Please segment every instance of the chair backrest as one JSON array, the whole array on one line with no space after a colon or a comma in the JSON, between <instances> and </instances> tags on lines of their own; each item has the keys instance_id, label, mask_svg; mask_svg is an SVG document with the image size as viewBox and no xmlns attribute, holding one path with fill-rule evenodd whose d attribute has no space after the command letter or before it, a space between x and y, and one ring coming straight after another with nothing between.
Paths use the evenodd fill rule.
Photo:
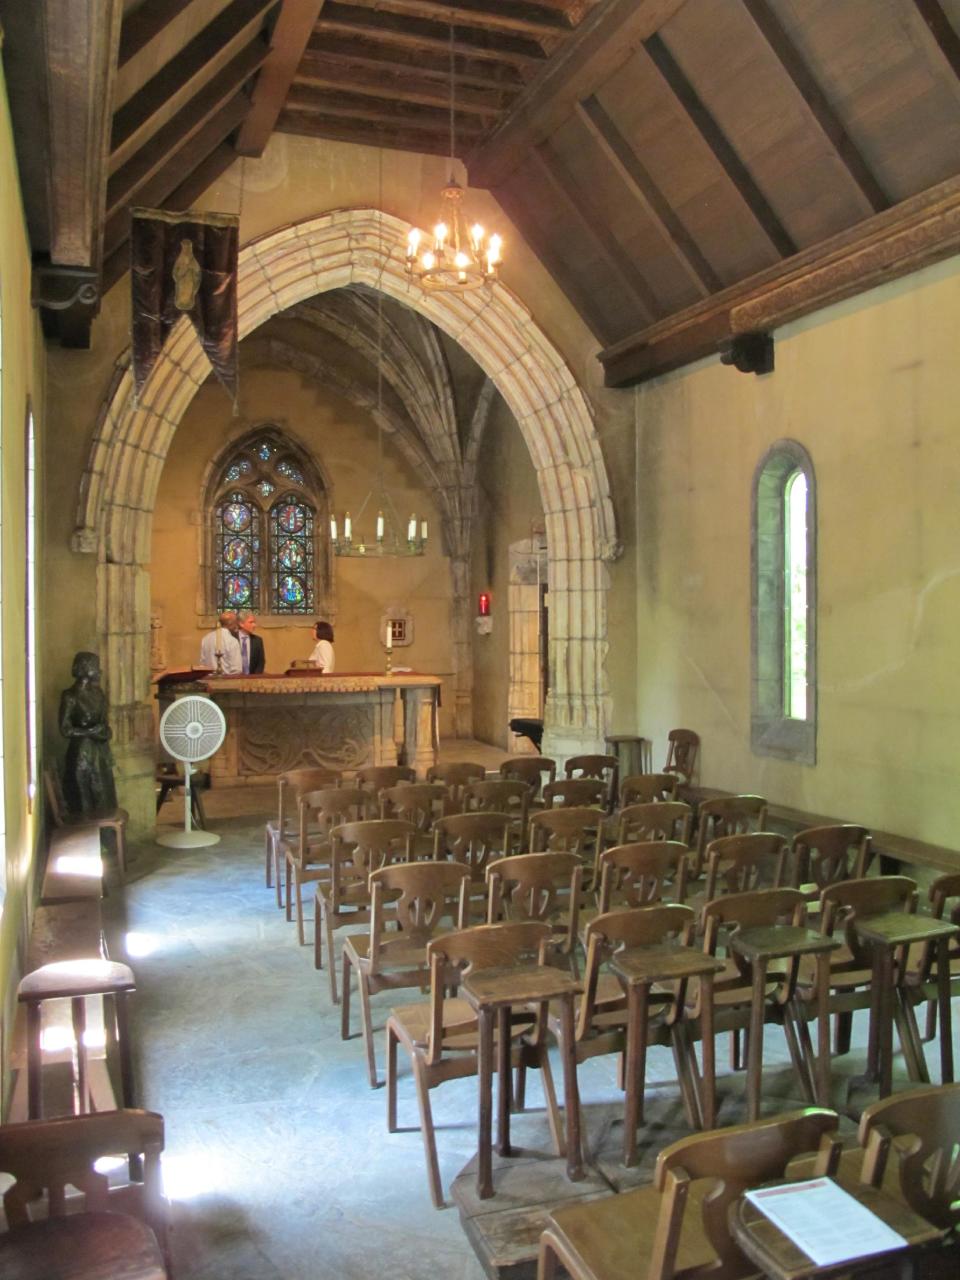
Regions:
<instances>
[{"instance_id":1,"label":"chair backrest","mask_svg":"<svg viewBox=\"0 0 960 1280\"><path fill-rule=\"evenodd\" d=\"M918 899L917 883L905 876L882 876L846 880L828 886L820 894L820 910L821 932L830 937L841 928L851 959L849 967L869 969L872 965L872 956L869 949L860 940L855 929L855 921L892 911L915 912Z\"/></svg>"},{"instance_id":2,"label":"chair backrest","mask_svg":"<svg viewBox=\"0 0 960 1280\"><path fill-rule=\"evenodd\" d=\"M516 855L496 861L487 869L488 893L487 921L494 923L502 917L508 920L537 920L549 923L565 935L562 950L566 955L576 944L580 894L583 871L582 861L573 853L560 852Z\"/></svg>"},{"instance_id":3,"label":"chair backrest","mask_svg":"<svg viewBox=\"0 0 960 1280\"><path fill-rule=\"evenodd\" d=\"M611 807L617 795L619 780L619 756L611 754L580 754L568 758L565 763L565 774L567 778L590 778L604 781L606 788L605 804Z\"/></svg>"},{"instance_id":4,"label":"chair backrest","mask_svg":"<svg viewBox=\"0 0 960 1280\"><path fill-rule=\"evenodd\" d=\"M608 786L603 780L585 777L573 779L566 778L547 783L543 788L543 798L546 806L550 808L605 805L607 800Z\"/></svg>"},{"instance_id":5,"label":"chair backrest","mask_svg":"<svg viewBox=\"0 0 960 1280\"><path fill-rule=\"evenodd\" d=\"M470 876L468 868L451 862L424 861L389 865L371 873L369 879L371 910L369 955L373 970L390 959L391 953L400 950L407 956L412 948L426 948L428 942L440 932L446 922L448 928L463 929L469 925L469 898ZM388 922L397 924L400 930L387 933Z\"/></svg>"},{"instance_id":6,"label":"chair backrest","mask_svg":"<svg viewBox=\"0 0 960 1280\"><path fill-rule=\"evenodd\" d=\"M943 874L936 878L929 888L929 896L931 904L931 915L937 919L946 919L960 926L960 872ZM925 946L920 970L924 976L929 976L937 948L933 942L928 942ZM951 962L960 960L960 935L954 935L948 942L948 955Z\"/></svg>"},{"instance_id":7,"label":"chair backrest","mask_svg":"<svg viewBox=\"0 0 960 1280\"><path fill-rule=\"evenodd\" d=\"M544 781L552 782L556 776L556 760L538 755L520 755L510 757L501 763L500 776L506 779L516 779L530 783L532 790L531 800L539 799L540 789Z\"/></svg>"},{"instance_id":8,"label":"chair backrest","mask_svg":"<svg viewBox=\"0 0 960 1280\"><path fill-rule=\"evenodd\" d=\"M332 829L345 823L361 821L369 817L373 802L370 794L356 787L332 787L319 790L312 790L301 794L299 800L299 849L301 856L305 856L311 840L328 838Z\"/></svg>"},{"instance_id":9,"label":"chair backrest","mask_svg":"<svg viewBox=\"0 0 960 1280\"><path fill-rule=\"evenodd\" d=\"M336 771L321 767L305 767L283 772L277 775L278 799L278 830L281 836L288 834L288 822L296 819L300 797L306 792L332 788L339 785L341 775Z\"/></svg>"},{"instance_id":10,"label":"chair backrest","mask_svg":"<svg viewBox=\"0 0 960 1280\"><path fill-rule=\"evenodd\" d=\"M545 851L556 852L565 851L577 853L584 861L592 861L605 816L604 811L598 807L579 806L568 808L557 808L535 813L530 819L528 848L533 852Z\"/></svg>"},{"instance_id":11,"label":"chair backrest","mask_svg":"<svg viewBox=\"0 0 960 1280\"><path fill-rule=\"evenodd\" d=\"M867 1107L861 1115L858 1137L864 1156L861 1179L878 1188L882 1186L891 1149L896 1152L900 1191L907 1203L923 1218L941 1228L956 1228L960 1222L960 1083L912 1090L883 1099Z\"/></svg>"},{"instance_id":12,"label":"chair backrest","mask_svg":"<svg viewBox=\"0 0 960 1280\"><path fill-rule=\"evenodd\" d=\"M486 775L485 766L474 762L464 761L452 761L437 764L428 768L426 776L428 782L441 782L447 786L450 798L447 812L460 812L463 808L463 789L469 783L483 780Z\"/></svg>"},{"instance_id":13,"label":"chair backrest","mask_svg":"<svg viewBox=\"0 0 960 1280\"><path fill-rule=\"evenodd\" d=\"M761 882L766 880L770 886L779 888L784 882L788 847L785 837L774 833L755 832L723 837L711 841L706 850L707 869L705 894L708 901L723 894L738 893L761 887Z\"/></svg>"},{"instance_id":14,"label":"chair backrest","mask_svg":"<svg viewBox=\"0 0 960 1280\"><path fill-rule=\"evenodd\" d=\"M520 826L520 830L525 834L532 791L531 785L522 779L496 779L470 782L464 786L462 794L463 809L465 813L476 812L487 812L508 813Z\"/></svg>"},{"instance_id":15,"label":"chair backrest","mask_svg":"<svg viewBox=\"0 0 960 1280\"><path fill-rule=\"evenodd\" d=\"M681 903L684 898L688 850L685 844L675 841L660 840L625 843L608 849L599 854L600 888L598 906L600 913L608 912L616 902L636 909L667 898Z\"/></svg>"},{"instance_id":16,"label":"chair backrest","mask_svg":"<svg viewBox=\"0 0 960 1280\"><path fill-rule=\"evenodd\" d=\"M391 863L412 860L416 829L411 823L397 819L375 819L345 823L331 830L331 897L334 910L339 909L343 890L348 886L368 891L368 879L371 873Z\"/></svg>"},{"instance_id":17,"label":"chair backrest","mask_svg":"<svg viewBox=\"0 0 960 1280\"><path fill-rule=\"evenodd\" d=\"M622 779L620 786L619 802L621 807L658 801L670 801L675 799L678 782L678 774L664 772L631 775Z\"/></svg>"},{"instance_id":18,"label":"chair backrest","mask_svg":"<svg viewBox=\"0 0 960 1280\"><path fill-rule=\"evenodd\" d=\"M838 881L865 877L873 860L870 833L865 827L852 824L833 824L802 830L793 837L792 847L794 883L798 887L802 884L812 882L820 889Z\"/></svg>"},{"instance_id":19,"label":"chair backrest","mask_svg":"<svg viewBox=\"0 0 960 1280\"><path fill-rule=\"evenodd\" d=\"M446 814L450 799L448 788L444 783L404 783L382 789L379 794L381 818L401 818L412 823L421 834L431 831L435 821Z\"/></svg>"},{"instance_id":20,"label":"chair backrest","mask_svg":"<svg viewBox=\"0 0 960 1280\"><path fill-rule=\"evenodd\" d=\"M472 881L476 884L485 880L487 866L512 852L515 838L511 831L512 817L509 813L480 811L447 816L434 823L434 859L446 856L469 869Z\"/></svg>"},{"instance_id":21,"label":"chair backrest","mask_svg":"<svg viewBox=\"0 0 960 1280\"><path fill-rule=\"evenodd\" d=\"M836 1171L841 1147L835 1136L839 1120L835 1112L813 1107L768 1119L686 1137L660 1151L654 1173L654 1185L661 1195L653 1252L644 1280L671 1280L678 1274L687 1280L737 1280L756 1273L756 1264L748 1260L733 1240L729 1224L730 1208L745 1191L782 1178L789 1163L800 1155L817 1152L814 1176L823 1176ZM713 1260L676 1271L676 1264L684 1213L686 1208L701 1215L700 1230L717 1257ZM689 1196L690 1183L706 1179L714 1183L707 1195Z\"/></svg>"},{"instance_id":22,"label":"chair backrest","mask_svg":"<svg viewBox=\"0 0 960 1280\"><path fill-rule=\"evenodd\" d=\"M355 774L356 785L372 791L377 794L384 788L394 786L405 781L416 782L416 772L414 768L408 766L392 765L371 765L358 768Z\"/></svg>"},{"instance_id":23,"label":"chair backrest","mask_svg":"<svg viewBox=\"0 0 960 1280\"><path fill-rule=\"evenodd\" d=\"M690 782L694 772L700 741L698 734L691 730L680 728L669 730L667 756L663 771L675 773L686 783Z\"/></svg>"},{"instance_id":24,"label":"chair backrest","mask_svg":"<svg viewBox=\"0 0 960 1280\"><path fill-rule=\"evenodd\" d=\"M753 795L738 795L712 798L701 802L697 812L698 832L696 855L693 869L696 876L701 874L704 863L706 846L716 838L764 830L767 818L767 801L761 797Z\"/></svg>"},{"instance_id":25,"label":"chair backrest","mask_svg":"<svg viewBox=\"0 0 960 1280\"><path fill-rule=\"evenodd\" d=\"M655 800L628 805L620 810L617 823L617 843L659 840L677 840L689 846L693 817L692 807L682 802Z\"/></svg>"},{"instance_id":26,"label":"chair backrest","mask_svg":"<svg viewBox=\"0 0 960 1280\"><path fill-rule=\"evenodd\" d=\"M11 1175L15 1182L2 1195L8 1227L23 1226L31 1220L31 1204L46 1192L46 1213L52 1217L67 1213L66 1190L72 1186L84 1196L84 1209L89 1212L113 1211L122 1203L124 1213L136 1209L164 1245L166 1213L160 1174L160 1156L164 1146L164 1119L157 1113L130 1109L0 1125L0 1173ZM138 1198L129 1196L126 1186L111 1192L108 1174L96 1171L95 1162L105 1157L132 1154L142 1155L143 1179Z\"/></svg>"},{"instance_id":27,"label":"chair backrest","mask_svg":"<svg viewBox=\"0 0 960 1280\"><path fill-rule=\"evenodd\" d=\"M446 978L452 974L461 977L490 968L506 967L529 961L543 962L552 932L546 923L534 921L515 921L480 925L443 935L429 943L427 951L432 971L435 967Z\"/></svg>"}]
</instances>

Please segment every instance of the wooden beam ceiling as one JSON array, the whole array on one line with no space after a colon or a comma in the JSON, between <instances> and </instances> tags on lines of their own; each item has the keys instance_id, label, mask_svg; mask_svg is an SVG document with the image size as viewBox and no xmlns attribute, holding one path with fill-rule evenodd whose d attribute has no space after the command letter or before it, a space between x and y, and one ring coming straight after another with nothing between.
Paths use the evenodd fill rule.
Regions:
<instances>
[{"instance_id":1,"label":"wooden beam ceiling","mask_svg":"<svg viewBox=\"0 0 960 1280\"><path fill-rule=\"evenodd\" d=\"M296 84L318 89L360 94L405 103L416 103L447 111L450 103L449 81L425 80L409 72L403 76L344 67L339 61L308 52L300 64L296 77ZM503 108L503 93L464 88L458 84L456 92L456 114L476 115L488 119L496 117Z\"/></svg>"},{"instance_id":2,"label":"wooden beam ceiling","mask_svg":"<svg viewBox=\"0 0 960 1280\"><path fill-rule=\"evenodd\" d=\"M570 31L571 25L565 15L549 8L545 9L533 3L524 3L517 0L463 0L458 4L443 3L438 0L352 0L355 6L414 18L423 19L458 28L473 28L484 31L514 33L540 40L561 36Z\"/></svg>"},{"instance_id":3,"label":"wooden beam ceiling","mask_svg":"<svg viewBox=\"0 0 960 1280\"><path fill-rule=\"evenodd\" d=\"M449 54L451 44L448 32L449 23L441 25L382 13L356 5L337 3L327 0L317 25L318 32L358 37L379 43L426 52ZM543 49L532 40L512 36L457 28L452 46L455 54L476 59L511 64L524 68L546 59Z\"/></svg>"},{"instance_id":4,"label":"wooden beam ceiling","mask_svg":"<svg viewBox=\"0 0 960 1280\"><path fill-rule=\"evenodd\" d=\"M449 90L450 76L448 51L429 53L390 45L382 46L367 41L326 35L320 37L315 34L308 45L302 65L305 69L314 56L332 60L348 74L351 68L359 68L385 74L412 75L438 81ZM457 54L455 60L458 87L488 88L507 93L516 93L523 89L524 81L516 66L507 64L494 64Z\"/></svg>"},{"instance_id":5,"label":"wooden beam ceiling","mask_svg":"<svg viewBox=\"0 0 960 1280\"><path fill-rule=\"evenodd\" d=\"M929 30L937 47L956 78L960 79L960 37L952 25L938 0L913 0L913 4Z\"/></svg>"},{"instance_id":6,"label":"wooden beam ceiling","mask_svg":"<svg viewBox=\"0 0 960 1280\"><path fill-rule=\"evenodd\" d=\"M237 141L237 152L242 155L255 157L261 155L274 128L323 5L323 0L285 0L272 34L270 52L254 88L251 110L240 131Z\"/></svg>"}]
</instances>

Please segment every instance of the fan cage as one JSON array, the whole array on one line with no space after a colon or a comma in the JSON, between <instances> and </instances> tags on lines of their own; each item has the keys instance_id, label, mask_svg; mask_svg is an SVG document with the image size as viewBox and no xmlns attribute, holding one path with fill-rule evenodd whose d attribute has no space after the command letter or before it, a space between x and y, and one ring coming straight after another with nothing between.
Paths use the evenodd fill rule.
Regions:
<instances>
[{"instance_id":1,"label":"fan cage","mask_svg":"<svg viewBox=\"0 0 960 1280\"><path fill-rule=\"evenodd\" d=\"M198 696L188 696L180 699L167 708L160 721L160 737L162 745L175 759L189 763L206 759L217 751L222 744L226 733L226 723L222 711L212 700Z\"/></svg>"}]
</instances>

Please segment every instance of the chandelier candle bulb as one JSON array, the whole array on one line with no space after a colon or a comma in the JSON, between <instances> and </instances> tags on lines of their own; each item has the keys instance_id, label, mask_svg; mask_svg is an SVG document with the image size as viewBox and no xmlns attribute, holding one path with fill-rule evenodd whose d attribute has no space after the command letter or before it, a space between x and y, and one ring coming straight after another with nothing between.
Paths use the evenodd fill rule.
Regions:
<instances>
[{"instance_id":1,"label":"chandelier candle bulb","mask_svg":"<svg viewBox=\"0 0 960 1280\"><path fill-rule=\"evenodd\" d=\"M428 521L425 519L420 522L420 538L422 543L426 544L428 536Z\"/></svg>"},{"instance_id":2,"label":"chandelier candle bulb","mask_svg":"<svg viewBox=\"0 0 960 1280\"><path fill-rule=\"evenodd\" d=\"M378 512L376 524L376 539L377 543L382 545L384 540L385 526L383 511L382 510Z\"/></svg>"},{"instance_id":3,"label":"chandelier candle bulb","mask_svg":"<svg viewBox=\"0 0 960 1280\"><path fill-rule=\"evenodd\" d=\"M330 520L330 534L332 543L336 544L338 540L338 533L336 517L332 516Z\"/></svg>"},{"instance_id":4,"label":"chandelier candle bulb","mask_svg":"<svg viewBox=\"0 0 960 1280\"><path fill-rule=\"evenodd\" d=\"M393 643L392 623L388 621L386 626L385 639L385 645L388 653L392 651Z\"/></svg>"},{"instance_id":5,"label":"chandelier candle bulb","mask_svg":"<svg viewBox=\"0 0 960 1280\"><path fill-rule=\"evenodd\" d=\"M344 541L349 544L352 540L352 523L350 513L346 511L344 518Z\"/></svg>"},{"instance_id":6,"label":"chandelier candle bulb","mask_svg":"<svg viewBox=\"0 0 960 1280\"><path fill-rule=\"evenodd\" d=\"M415 514L411 514L408 524L407 537L409 542L415 542L417 534L417 522Z\"/></svg>"}]
</instances>

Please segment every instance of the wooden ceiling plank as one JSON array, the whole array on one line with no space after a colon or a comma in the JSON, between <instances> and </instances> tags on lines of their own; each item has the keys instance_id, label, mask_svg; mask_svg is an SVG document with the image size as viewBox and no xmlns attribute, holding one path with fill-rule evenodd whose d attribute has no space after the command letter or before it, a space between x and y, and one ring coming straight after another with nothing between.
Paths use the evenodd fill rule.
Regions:
<instances>
[{"instance_id":1,"label":"wooden ceiling plank","mask_svg":"<svg viewBox=\"0 0 960 1280\"><path fill-rule=\"evenodd\" d=\"M793 259L760 272L714 296L616 343L600 353L607 386L626 387L674 369L716 351L720 342L736 334L770 330L960 252L960 177L954 177L796 255Z\"/></svg>"},{"instance_id":2,"label":"wooden ceiling plank","mask_svg":"<svg viewBox=\"0 0 960 1280\"><path fill-rule=\"evenodd\" d=\"M152 0L152 3L145 3L124 18L120 36L118 67L122 67L164 29L171 21L192 4L194 0Z\"/></svg>"},{"instance_id":3,"label":"wooden ceiling plank","mask_svg":"<svg viewBox=\"0 0 960 1280\"><path fill-rule=\"evenodd\" d=\"M913 0L914 6L928 29L941 54L956 77L960 79L960 37L952 25L938 0Z\"/></svg>"},{"instance_id":4,"label":"wooden ceiling plank","mask_svg":"<svg viewBox=\"0 0 960 1280\"><path fill-rule=\"evenodd\" d=\"M591 240L615 277L620 280L640 312L645 313L651 321L663 316L664 312L656 296L624 248L609 229L608 220L570 173L552 146L546 142L538 145L530 154L529 160L539 171L541 180L552 189L568 224L573 223L578 238Z\"/></svg>"},{"instance_id":5,"label":"wooden ceiling plank","mask_svg":"<svg viewBox=\"0 0 960 1280\"><path fill-rule=\"evenodd\" d=\"M578 117L589 131L596 145L640 204L671 250L688 278L702 296L719 291L723 284L659 189L633 149L602 105L594 96L578 105Z\"/></svg>"},{"instance_id":6,"label":"wooden ceiling plank","mask_svg":"<svg viewBox=\"0 0 960 1280\"><path fill-rule=\"evenodd\" d=\"M227 142L223 142L208 155L186 179L162 202L160 207L172 211L190 210L203 193L218 180L238 158L235 149ZM129 235L104 262L102 289L104 295L130 268L129 245Z\"/></svg>"},{"instance_id":7,"label":"wooden ceiling plank","mask_svg":"<svg viewBox=\"0 0 960 1280\"><path fill-rule=\"evenodd\" d=\"M426 108L409 113L392 109L380 99L371 98L367 100L345 97L346 85L339 91L322 91L295 84L288 95L287 104L290 109L309 112L314 111L322 115L393 125L399 128L409 127L422 128L449 138L449 125L447 113ZM472 121L458 123L457 134L471 139L479 136L483 126Z\"/></svg>"},{"instance_id":8,"label":"wooden ceiling plank","mask_svg":"<svg viewBox=\"0 0 960 1280\"><path fill-rule=\"evenodd\" d=\"M450 53L449 35L436 34L436 25L419 23L350 6L330 5L329 0L317 24L317 31L358 37L388 45L392 44L417 50ZM511 37L486 37L488 44L464 39L463 31L453 39L454 54L486 61L505 62L524 68L546 59L543 50L536 44Z\"/></svg>"},{"instance_id":9,"label":"wooden ceiling plank","mask_svg":"<svg viewBox=\"0 0 960 1280\"><path fill-rule=\"evenodd\" d=\"M890 200L830 105L816 80L772 10L768 0L740 0L754 24L804 103L808 112L863 196L867 212L878 213L890 207Z\"/></svg>"},{"instance_id":10,"label":"wooden ceiling plank","mask_svg":"<svg viewBox=\"0 0 960 1280\"><path fill-rule=\"evenodd\" d=\"M470 180L473 186L500 187L514 170L521 165L531 147L551 136L573 113L579 100L589 96L632 55L641 42L651 36L679 10L685 0L610 0L593 8L520 96L497 131L469 159Z\"/></svg>"},{"instance_id":11,"label":"wooden ceiling plank","mask_svg":"<svg viewBox=\"0 0 960 1280\"><path fill-rule=\"evenodd\" d=\"M313 34L305 57L320 56L335 60L339 63L385 73L413 74L436 79L448 86L450 77L448 52L431 54L420 51L413 53L398 46L376 46L364 41ZM489 68L488 64L457 55L455 61L458 86L488 88L503 92L517 93L523 89L524 82L516 67L501 63L495 68Z\"/></svg>"},{"instance_id":12,"label":"wooden ceiling plank","mask_svg":"<svg viewBox=\"0 0 960 1280\"><path fill-rule=\"evenodd\" d=\"M317 113L309 113L285 108L277 120L276 131L298 135L373 147L383 147L405 152L445 156L449 156L449 137L444 133L392 128L372 125L364 126L352 124L342 119L329 119Z\"/></svg>"},{"instance_id":13,"label":"wooden ceiling plank","mask_svg":"<svg viewBox=\"0 0 960 1280\"><path fill-rule=\"evenodd\" d=\"M167 159L164 165L135 193L138 204L148 207L157 207L239 126L250 107L249 99L241 92L230 101L179 149ZM105 241L105 254L113 253L129 234L129 206L124 206L116 210L107 221Z\"/></svg>"},{"instance_id":14,"label":"wooden ceiling plank","mask_svg":"<svg viewBox=\"0 0 960 1280\"><path fill-rule=\"evenodd\" d=\"M586 325L601 343L610 343L613 330L611 322L599 306L595 292L582 286L570 269L569 258L556 250L546 234L531 214L529 202L517 198L505 187L493 191L494 196L530 248L546 270L573 305Z\"/></svg>"},{"instance_id":15,"label":"wooden ceiling plank","mask_svg":"<svg viewBox=\"0 0 960 1280\"><path fill-rule=\"evenodd\" d=\"M247 49L230 63L207 84L123 166L109 180L107 191L108 218L123 206L134 201L135 193L192 137L227 103L237 94L266 56L268 48L258 37Z\"/></svg>"},{"instance_id":16,"label":"wooden ceiling plank","mask_svg":"<svg viewBox=\"0 0 960 1280\"><path fill-rule=\"evenodd\" d=\"M365 75L360 71L346 67L336 59L324 59L309 52L303 59L297 71L295 82L299 84L404 102L411 102L445 109L449 107L450 93L448 84L419 80L409 73L403 77L373 74ZM458 83L456 97L456 111L488 118L496 116L503 108L498 95L486 92L473 94L461 88Z\"/></svg>"},{"instance_id":17,"label":"wooden ceiling plank","mask_svg":"<svg viewBox=\"0 0 960 1280\"><path fill-rule=\"evenodd\" d=\"M510 0L497 0L493 3L484 3L480 0L463 0L458 4L448 4L433 0L351 0L355 6L441 23L445 26L467 27L525 35L537 39L563 37L573 29L572 24L556 11L551 15L531 5Z\"/></svg>"},{"instance_id":18,"label":"wooden ceiling plank","mask_svg":"<svg viewBox=\"0 0 960 1280\"><path fill-rule=\"evenodd\" d=\"M670 91L677 105L689 119L737 192L758 226L781 257L788 257L796 253L797 247L733 147L659 36L655 35L644 41L644 49Z\"/></svg>"},{"instance_id":19,"label":"wooden ceiling plank","mask_svg":"<svg viewBox=\"0 0 960 1280\"><path fill-rule=\"evenodd\" d=\"M237 152L242 155L258 157L262 154L284 103L325 0L283 0L283 5L272 34L270 52L254 87L251 111L244 122L237 140Z\"/></svg>"},{"instance_id":20,"label":"wooden ceiling plank","mask_svg":"<svg viewBox=\"0 0 960 1280\"><path fill-rule=\"evenodd\" d=\"M275 6L280 0L235 0L210 23L118 110L114 116L111 150L114 155L123 154L128 143L175 94L192 93L210 77L210 64L230 46L242 47L256 34L268 10Z\"/></svg>"}]
</instances>

